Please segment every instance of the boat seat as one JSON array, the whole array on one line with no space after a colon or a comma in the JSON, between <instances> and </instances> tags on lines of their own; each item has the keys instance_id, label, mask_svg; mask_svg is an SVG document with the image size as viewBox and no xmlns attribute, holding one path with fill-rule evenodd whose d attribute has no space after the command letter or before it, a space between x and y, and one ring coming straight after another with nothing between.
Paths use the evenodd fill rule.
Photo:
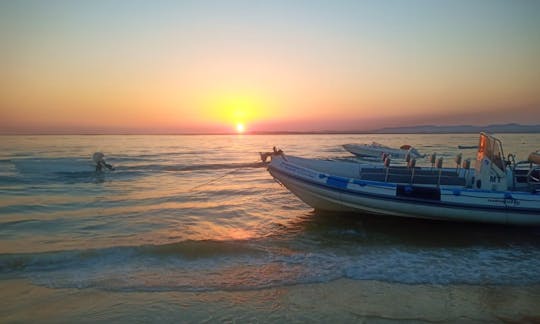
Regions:
<instances>
[{"instance_id":1,"label":"boat seat","mask_svg":"<svg viewBox=\"0 0 540 324\"><path fill-rule=\"evenodd\" d=\"M516 183L527 183L527 178L528 170L524 169L517 169L514 171L514 175Z\"/></svg>"},{"instance_id":2,"label":"boat seat","mask_svg":"<svg viewBox=\"0 0 540 324\"><path fill-rule=\"evenodd\" d=\"M439 170L435 168L431 168L415 167L415 177L418 175L434 175L438 176ZM407 167L401 167L389 167L389 174L411 175L411 169ZM377 173L386 174L386 168L361 168L360 172L361 174L366 173ZM456 176L456 171L443 170L441 173L442 176Z\"/></svg>"},{"instance_id":3,"label":"boat seat","mask_svg":"<svg viewBox=\"0 0 540 324\"><path fill-rule=\"evenodd\" d=\"M514 171L514 175L517 183L526 183L528 182L528 178L529 170L527 169L517 169ZM540 176L540 169L535 169L531 174L531 176L539 180Z\"/></svg>"},{"instance_id":4,"label":"boat seat","mask_svg":"<svg viewBox=\"0 0 540 324\"><path fill-rule=\"evenodd\" d=\"M435 185L438 183L439 179L438 175L428 174L430 175L419 175L415 174L413 180L413 184L424 184ZM464 178L458 176L454 174L452 176L448 176L442 175L440 178L440 185L448 185L465 186L466 183ZM374 181L385 182L386 177L386 173L376 172L362 172L360 179L370 181ZM386 182L395 183L411 183L411 174L401 174L389 173L388 178Z\"/></svg>"}]
</instances>

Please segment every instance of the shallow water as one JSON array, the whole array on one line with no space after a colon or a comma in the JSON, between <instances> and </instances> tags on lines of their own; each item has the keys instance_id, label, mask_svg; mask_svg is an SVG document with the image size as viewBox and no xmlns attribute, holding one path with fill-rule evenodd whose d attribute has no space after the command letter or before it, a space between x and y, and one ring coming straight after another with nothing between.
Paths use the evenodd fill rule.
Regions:
<instances>
[{"instance_id":1,"label":"shallow water","mask_svg":"<svg viewBox=\"0 0 540 324\"><path fill-rule=\"evenodd\" d=\"M348 159L352 156L341 148L341 144L377 141L390 146L413 145L422 153L438 152L450 167L458 145L475 145L478 135L426 135L365 135L179 136L0 136L0 285L7 287L25 287L24 291L48 291L47 295L68 294L87 296L98 294L112 300L119 294L135 293L139 303L159 303L164 293L185 294L191 309L204 309L204 303L188 294L232 294L240 299L258 291L294 293L291 287L314 284L331 285L344 279L360 284L368 282L415 287L493 286L519 290L540 284L540 228L527 228L406 220L368 215L329 214L315 212L274 181L257 155L278 145L287 154L329 159ZM499 136L505 145L505 153L517 153L518 159L539 148L540 134L504 134ZM17 304L39 302L40 294L19 292L0 313L12 320L31 320L36 318L17 317ZM116 171L96 173L90 159L94 151L102 151ZM81 311L51 318L57 321L105 319L81 306ZM215 314L214 320L248 320L238 313ZM475 150L461 150L465 157L475 158ZM302 321L301 314L311 312L301 308L293 313ZM253 319L265 313L252 307ZM142 307L139 314L155 314L146 307ZM291 311L283 303L276 311ZM117 320L130 320L119 311Z\"/></svg>"}]
</instances>

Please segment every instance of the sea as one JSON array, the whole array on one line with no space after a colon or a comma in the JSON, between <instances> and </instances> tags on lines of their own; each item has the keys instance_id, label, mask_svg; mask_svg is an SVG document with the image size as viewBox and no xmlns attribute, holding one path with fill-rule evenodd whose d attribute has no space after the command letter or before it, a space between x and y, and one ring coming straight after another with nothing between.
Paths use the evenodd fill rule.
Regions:
<instances>
[{"instance_id":1,"label":"sea","mask_svg":"<svg viewBox=\"0 0 540 324\"><path fill-rule=\"evenodd\" d=\"M408 143L423 153L444 156L445 166L453 167L456 153L475 159L475 149L458 149L458 145L477 145L478 134L324 134L244 135L86 135L0 136L0 323L48 322L53 323L108 322L123 323L304 322L375 323L404 322L532 322L540 320L540 228L430 221L376 215L327 213L313 210L273 179L258 154L276 147L291 155L332 160L357 160L342 148L342 144L378 142L395 148ZM495 134L503 142L505 154L515 153L518 161L540 148L540 134ZM115 169L97 172L91 158L98 150Z\"/></svg>"}]
</instances>

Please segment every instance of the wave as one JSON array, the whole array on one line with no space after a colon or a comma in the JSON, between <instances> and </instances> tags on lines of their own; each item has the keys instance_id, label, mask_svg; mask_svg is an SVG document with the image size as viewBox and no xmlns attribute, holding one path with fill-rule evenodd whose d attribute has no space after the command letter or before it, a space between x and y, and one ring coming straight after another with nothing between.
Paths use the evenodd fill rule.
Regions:
<instances>
[{"instance_id":1,"label":"wave","mask_svg":"<svg viewBox=\"0 0 540 324\"><path fill-rule=\"evenodd\" d=\"M298 284L326 282L342 278L414 284L528 285L540 283L540 251L528 249L474 247L450 249L446 248L420 249L393 246L381 247L357 246L354 253L325 248L302 252L262 240L242 241L186 241L168 244L105 248L101 249L22 254L0 254L0 276L26 277L38 284L54 288L93 288L117 291L155 291L172 290L177 291L249 290Z\"/></svg>"},{"instance_id":2,"label":"wave","mask_svg":"<svg viewBox=\"0 0 540 324\"><path fill-rule=\"evenodd\" d=\"M76 158L69 158L49 158L15 159L2 162L6 164L13 164L15 170L23 174L56 174L79 173L89 174L95 172L95 165L90 159ZM253 162L201 164L183 164L141 163L133 164L134 161L138 161L137 158L128 158L131 163L115 165L115 169L119 171L132 170L139 170L144 171L149 170L156 171L186 171L209 170L248 168L258 168L265 167L268 163L258 162Z\"/></svg>"},{"instance_id":3,"label":"wave","mask_svg":"<svg viewBox=\"0 0 540 324\"><path fill-rule=\"evenodd\" d=\"M151 171L192 171L215 170L226 170L230 169L253 168L262 168L267 166L267 163L259 162L251 162L247 163L226 163L204 164L192 164L188 165L182 164L171 165L165 164L152 164L129 166L122 166L118 167L118 170L128 170Z\"/></svg>"},{"instance_id":4,"label":"wave","mask_svg":"<svg viewBox=\"0 0 540 324\"><path fill-rule=\"evenodd\" d=\"M14 164L17 171L22 174L41 174L64 173L70 173L91 172L95 170L95 165L90 159L74 158L69 158L39 158L17 159L13 159L12 162Z\"/></svg>"},{"instance_id":5,"label":"wave","mask_svg":"<svg viewBox=\"0 0 540 324\"><path fill-rule=\"evenodd\" d=\"M267 164L262 162L254 162L183 164L158 163L144 160L138 161L131 159L130 162L122 163L108 161L115 167L115 171L105 170L101 172L96 172L94 163L88 159L80 158L66 158L28 158L14 159L2 162L2 167L0 167L0 180L4 184L37 183L74 183L101 182L115 180L117 181L132 180L139 177L151 175L164 172L187 172L210 171L229 170L252 169L266 167Z\"/></svg>"},{"instance_id":6,"label":"wave","mask_svg":"<svg viewBox=\"0 0 540 324\"><path fill-rule=\"evenodd\" d=\"M137 156L121 154L107 157L112 161L122 161L143 160L147 160L160 159L163 157L167 157L167 159L176 156L193 156L191 155L200 156L205 156L214 151L211 150L203 151L197 150L190 151L184 151L166 152L162 152L153 154L149 153L145 154L138 154Z\"/></svg>"},{"instance_id":7,"label":"wave","mask_svg":"<svg viewBox=\"0 0 540 324\"><path fill-rule=\"evenodd\" d=\"M7 273L15 271L38 270L46 270L52 268L60 268L72 265L75 263L83 264L88 262L93 263L98 260L113 259L122 259L135 256L142 257L148 256L157 257L172 257L180 259L198 259L234 255L255 254L261 251L248 245L243 241L222 241L206 240L200 241L189 240L180 242L158 245L124 246L97 249L57 251L38 253L6 254L0 254L0 273ZM15 224L35 221L33 220L27 220L25 221L16 221L10 223Z\"/></svg>"}]
</instances>

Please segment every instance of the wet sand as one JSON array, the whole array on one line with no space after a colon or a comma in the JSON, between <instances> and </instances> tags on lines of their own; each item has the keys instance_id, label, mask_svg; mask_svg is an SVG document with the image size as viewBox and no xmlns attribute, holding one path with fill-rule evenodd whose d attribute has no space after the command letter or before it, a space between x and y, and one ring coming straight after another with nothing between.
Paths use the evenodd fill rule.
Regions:
<instances>
[{"instance_id":1,"label":"wet sand","mask_svg":"<svg viewBox=\"0 0 540 324\"><path fill-rule=\"evenodd\" d=\"M246 291L185 292L173 291L155 292L107 291L88 288L82 289L53 289L34 285L27 280L18 279L0 281L1 296L0 311L0 323L32 322L90 322L103 321L126 322L320 322L338 321L342 323L357 322L461 322L540 323L540 285L515 287L504 286L434 285L410 285L342 279L327 283L301 285Z\"/></svg>"}]
</instances>

